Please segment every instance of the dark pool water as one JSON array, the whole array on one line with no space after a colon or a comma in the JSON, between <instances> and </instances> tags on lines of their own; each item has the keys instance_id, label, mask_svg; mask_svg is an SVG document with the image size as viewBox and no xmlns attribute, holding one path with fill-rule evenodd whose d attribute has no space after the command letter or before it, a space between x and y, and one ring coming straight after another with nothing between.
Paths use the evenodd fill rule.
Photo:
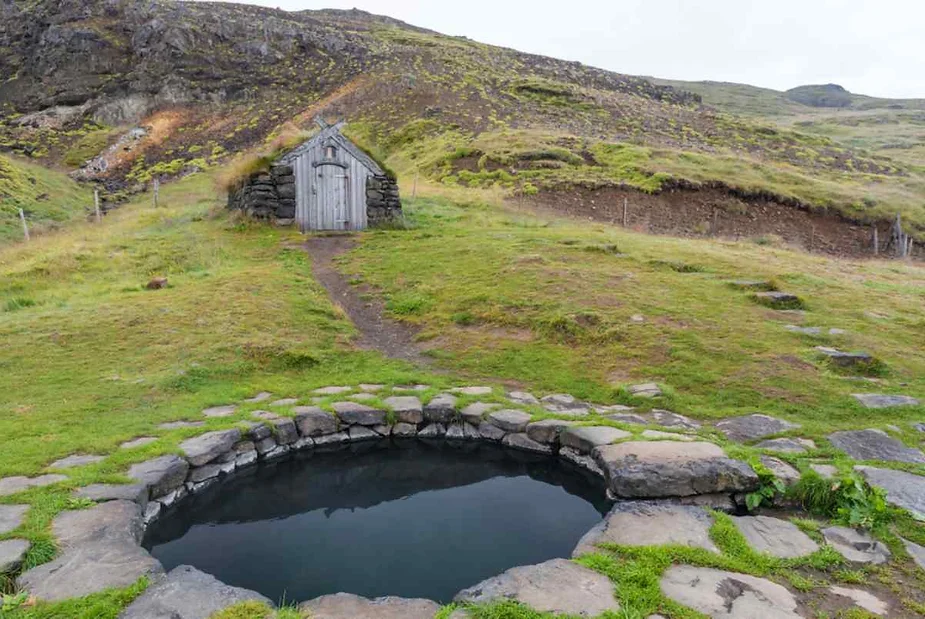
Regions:
<instances>
[{"instance_id":1,"label":"dark pool water","mask_svg":"<svg viewBox=\"0 0 925 619\"><path fill-rule=\"evenodd\" d=\"M187 563L228 583L257 591L274 600L301 601L341 591L372 597L394 595L448 601L460 590L516 566L569 556L575 544L610 508L599 483L549 458L537 458L486 445L436 446L415 443L365 445L361 451L315 454L245 471L201 496L188 500L150 527L144 545L169 569Z\"/></svg>"}]
</instances>

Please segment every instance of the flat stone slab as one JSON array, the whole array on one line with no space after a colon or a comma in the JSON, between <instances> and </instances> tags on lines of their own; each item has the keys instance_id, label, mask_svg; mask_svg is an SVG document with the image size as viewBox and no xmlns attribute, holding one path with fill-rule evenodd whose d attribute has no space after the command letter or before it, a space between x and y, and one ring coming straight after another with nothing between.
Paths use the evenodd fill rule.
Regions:
<instances>
[{"instance_id":1,"label":"flat stone slab","mask_svg":"<svg viewBox=\"0 0 925 619\"><path fill-rule=\"evenodd\" d=\"M823 537L836 551L849 561L860 563L882 564L888 561L891 556L889 549L882 543L876 540L868 533L845 527L830 527L822 530Z\"/></svg>"},{"instance_id":2,"label":"flat stone slab","mask_svg":"<svg viewBox=\"0 0 925 619\"><path fill-rule=\"evenodd\" d=\"M300 605L299 609L313 619L433 619L441 607L435 602L423 599L409 599L394 597L386 597L370 599L347 593L339 593L313 599Z\"/></svg>"},{"instance_id":3,"label":"flat stone slab","mask_svg":"<svg viewBox=\"0 0 925 619\"><path fill-rule=\"evenodd\" d=\"M645 438L653 440L670 440L686 442L692 442L698 439L694 437L678 433L653 430L645 430L641 435Z\"/></svg>"},{"instance_id":4,"label":"flat stone slab","mask_svg":"<svg viewBox=\"0 0 925 619\"><path fill-rule=\"evenodd\" d=\"M608 419L615 422L628 424L641 425L648 425L650 422L646 418L639 414L628 412L622 412L618 413L611 413L604 416ZM600 413L600 410L595 411Z\"/></svg>"},{"instance_id":5,"label":"flat stone slab","mask_svg":"<svg viewBox=\"0 0 925 619\"><path fill-rule=\"evenodd\" d=\"M134 465L129 469L128 474L130 478L135 479L148 487L152 498L157 498L177 488L183 484L190 466L186 460L175 455L167 455Z\"/></svg>"},{"instance_id":6,"label":"flat stone slab","mask_svg":"<svg viewBox=\"0 0 925 619\"><path fill-rule=\"evenodd\" d=\"M786 588L771 581L747 575L713 569L688 566L673 566L665 572L660 582L663 595L682 605L689 607L714 619L803 619L799 613L797 600Z\"/></svg>"},{"instance_id":7,"label":"flat stone slab","mask_svg":"<svg viewBox=\"0 0 925 619\"><path fill-rule=\"evenodd\" d=\"M426 391L431 387L423 384L417 384L415 385L398 385L393 387L392 391L399 392L421 392Z\"/></svg>"},{"instance_id":8,"label":"flat stone slab","mask_svg":"<svg viewBox=\"0 0 925 619\"><path fill-rule=\"evenodd\" d=\"M529 438L527 434L523 433L512 433L504 436L501 443L507 447L529 452L547 455L552 454L552 447L548 445L537 442Z\"/></svg>"},{"instance_id":9,"label":"flat stone slab","mask_svg":"<svg viewBox=\"0 0 925 619\"><path fill-rule=\"evenodd\" d=\"M210 575L184 565L175 568L164 578L153 584L119 615L119 619L208 619L214 614L230 606L248 601L262 602L272 607L272 602L267 598L255 592L227 585Z\"/></svg>"},{"instance_id":10,"label":"flat stone slab","mask_svg":"<svg viewBox=\"0 0 925 619\"><path fill-rule=\"evenodd\" d=\"M903 542L906 550L915 563L920 569L925 570L925 547L922 546L910 541L903 539Z\"/></svg>"},{"instance_id":11,"label":"flat stone slab","mask_svg":"<svg viewBox=\"0 0 925 619\"><path fill-rule=\"evenodd\" d=\"M781 453L805 453L809 450L816 449L816 445L812 440L799 438L778 438L759 442L755 447Z\"/></svg>"},{"instance_id":12,"label":"flat stone slab","mask_svg":"<svg viewBox=\"0 0 925 619\"><path fill-rule=\"evenodd\" d=\"M765 516L746 516L733 518L733 522L755 551L779 558L796 558L809 555L819 550L819 546L795 525L788 521Z\"/></svg>"},{"instance_id":13,"label":"flat stone slab","mask_svg":"<svg viewBox=\"0 0 925 619\"><path fill-rule=\"evenodd\" d=\"M274 407L285 407L294 406L299 403L299 398L284 398L276 400L270 403L269 406Z\"/></svg>"},{"instance_id":14,"label":"flat stone slab","mask_svg":"<svg viewBox=\"0 0 925 619\"><path fill-rule=\"evenodd\" d=\"M320 395L324 396L329 395L337 395L350 392L354 390L352 386L328 386L311 391L315 395Z\"/></svg>"},{"instance_id":15,"label":"flat stone slab","mask_svg":"<svg viewBox=\"0 0 925 619\"><path fill-rule=\"evenodd\" d=\"M237 429L232 429L221 431L209 432L182 442L179 447L191 465L195 467L202 466L214 460L223 454L231 450L235 443L241 439L241 432Z\"/></svg>"},{"instance_id":16,"label":"flat stone slab","mask_svg":"<svg viewBox=\"0 0 925 619\"><path fill-rule=\"evenodd\" d=\"M855 399L867 408L876 409L909 406L918 406L922 403L916 398L908 396L900 395L866 394L852 394Z\"/></svg>"},{"instance_id":17,"label":"flat stone slab","mask_svg":"<svg viewBox=\"0 0 925 619\"><path fill-rule=\"evenodd\" d=\"M616 496L622 498L661 498L682 497L706 494L748 492L756 489L759 484L758 476L747 463L728 458L721 448L713 443L701 442L684 443L673 441L633 441L597 447L593 452L594 458L606 475L610 491Z\"/></svg>"},{"instance_id":18,"label":"flat stone slab","mask_svg":"<svg viewBox=\"0 0 925 619\"><path fill-rule=\"evenodd\" d=\"M158 428L162 430L171 430L203 427L206 422L197 421L193 422L187 421L176 421L174 422L169 422L158 425Z\"/></svg>"},{"instance_id":19,"label":"flat stone slab","mask_svg":"<svg viewBox=\"0 0 925 619\"><path fill-rule=\"evenodd\" d=\"M609 543L627 546L647 546L678 545L701 548L718 553L718 549L708 536L714 520L703 508L663 502L647 502L631 501L616 504L604 520L583 536L572 553L573 557L600 551L598 544Z\"/></svg>"},{"instance_id":20,"label":"flat stone slab","mask_svg":"<svg viewBox=\"0 0 925 619\"><path fill-rule=\"evenodd\" d=\"M11 539L7 540L0 540L0 574L4 574L12 572L16 570L21 566L26 554L31 546L31 544L28 540L20 539Z\"/></svg>"},{"instance_id":21,"label":"flat stone slab","mask_svg":"<svg viewBox=\"0 0 925 619\"><path fill-rule=\"evenodd\" d=\"M399 421L404 423L417 424L423 422L424 418L423 411L423 406L419 398L415 396L392 396L384 399L384 404L390 408L395 414Z\"/></svg>"},{"instance_id":22,"label":"flat stone slab","mask_svg":"<svg viewBox=\"0 0 925 619\"><path fill-rule=\"evenodd\" d=\"M527 406L540 404L540 400L530 393L523 391L512 391L507 394L508 399L517 404Z\"/></svg>"},{"instance_id":23,"label":"flat stone slab","mask_svg":"<svg viewBox=\"0 0 925 619\"><path fill-rule=\"evenodd\" d=\"M377 384L361 383L359 387L361 391L373 393L378 392L384 389L385 385L381 384Z\"/></svg>"},{"instance_id":24,"label":"flat stone slab","mask_svg":"<svg viewBox=\"0 0 925 619\"><path fill-rule=\"evenodd\" d=\"M612 581L604 575L564 559L555 559L538 565L516 567L462 591L455 597L454 601L481 604L504 600L515 600L537 611L583 617L596 617L605 612L620 610Z\"/></svg>"},{"instance_id":25,"label":"flat stone slab","mask_svg":"<svg viewBox=\"0 0 925 619\"><path fill-rule=\"evenodd\" d=\"M470 396L479 396L490 395L494 390L488 386L468 386L466 387L462 387L454 388L449 391L452 393Z\"/></svg>"},{"instance_id":26,"label":"flat stone slab","mask_svg":"<svg viewBox=\"0 0 925 619\"><path fill-rule=\"evenodd\" d=\"M864 475L870 485L884 489L886 493L887 502L895 506L908 510L916 519L925 521L925 477L903 471L861 466L857 466L857 470Z\"/></svg>"},{"instance_id":27,"label":"flat stone slab","mask_svg":"<svg viewBox=\"0 0 925 619\"><path fill-rule=\"evenodd\" d=\"M844 368L850 368L867 366L874 362L873 356L867 353L861 352L846 352L833 348L821 346L817 346L816 351L829 360L833 365Z\"/></svg>"},{"instance_id":28,"label":"flat stone slab","mask_svg":"<svg viewBox=\"0 0 925 619\"><path fill-rule=\"evenodd\" d=\"M338 402L331 405L336 415L343 423L350 425L376 426L384 424L386 419L386 412L366 405L355 402Z\"/></svg>"},{"instance_id":29,"label":"flat stone slab","mask_svg":"<svg viewBox=\"0 0 925 619\"><path fill-rule=\"evenodd\" d=\"M702 426L702 424L683 415L665 410L656 409L651 412L651 416L655 424L669 428L677 428L689 430L699 430Z\"/></svg>"},{"instance_id":30,"label":"flat stone slab","mask_svg":"<svg viewBox=\"0 0 925 619\"><path fill-rule=\"evenodd\" d=\"M831 594L849 599L856 606L876 615L886 616L889 610L889 605L869 592L857 589L851 589L839 586L832 586L828 589Z\"/></svg>"},{"instance_id":31,"label":"flat stone slab","mask_svg":"<svg viewBox=\"0 0 925 619\"><path fill-rule=\"evenodd\" d=\"M222 418L232 416L237 410L237 405L222 405L204 409L202 412L203 415L210 418Z\"/></svg>"},{"instance_id":32,"label":"flat stone slab","mask_svg":"<svg viewBox=\"0 0 925 619\"><path fill-rule=\"evenodd\" d=\"M79 488L74 493L74 497L78 498L87 499L98 502L103 502L117 500L126 500L134 502L144 507L148 500L148 487L142 483L137 484L93 484Z\"/></svg>"},{"instance_id":33,"label":"flat stone slab","mask_svg":"<svg viewBox=\"0 0 925 619\"><path fill-rule=\"evenodd\" d=\"M159 439L156 437L140 437L120 444L120 449L133 449L141 447L148 445L157 441Z\"/></svg>"},{"instance_id":34,"label":"flat stone slab","mask_svg":"<svg viewBox=\"0 0 925 619\"><path fill-rule=\"evenodd\" d=\"M106 456L98 455L72 455L56 461L49 465L49 468L56 469L66 469L78 467L100 462L106 458Z\"/></svg>"},{"instance_id":35,"label":"flat stone slab","mask_svg":"<svg viewBox=\"0 0 925 619\"><path fill-rule=\"evenodd\" d=\"M264 391L258 393L254 396L250 398L244 400L245 403L260 403L270 399L273 395L269 392Z\"/></svg>"},{"instance_id":36,"label":"flat stone slab","mask_svg":"<svg viewBox=\"0 0 925 619\"><path fill-rule=\"evenodd\" d=\"M494 410L501 408L501 405L493 403L476 402L466 406L460 411L460 415L463 420L474 425L479 425L484 419L487 414Z\"/></svg>"},{"instance_id":37,"label":"flat stone slab","mask_svg":"<svg viewBox=\"0 0 925 619\"><path fill-rule=\"evenodd\" d=\"M925 463L925 455L920 450L908 447L900 441L877 429L868 429L868 430L836 432L828 436L829 441L837 448L857 460L877 460L913 463Z\"/></svg>"},{"instance_id":38,"label":"flat stone slab","mask_svg":"<svg viewBox=\"0 0 925 619\"><path fill-rule=\"evenodd\" d=\"M801 307L802 303L800 299L797 295L790 293L774 291L754 292L752 298L759 303L775 309L789 309Z\"/></svg>"},{"instance_id":39,"label":"flat stone slab","mask_svg":"<svg viewBox=\"0 0 925 619\"><path fill-rule=\"evenodd\" d=\"M64 481L68 479L66 475L52 474L48 474L30 478L22 476L17 476L0 479L0 496L9 496L36 487L43 487Z\"/></svg>"},{"instance_id":40,"label":"flat stone slab","mask_svg":"<svg viewBox=\"0 0 925 619\"><path fill-rule=\"evenodd\" d=\"M660 397L663 393L660 387L655 383L642 383L644 384L633 385L628 387L627 390L629 394L635 397L650 398Z\"/></svg>"},{"instance_id":41,"label":"flat stone slab","mask_svg":"<svg viewBox=\"0 0 925 619\"><path fill-rule=\"evenodd\" d=\"M112 588L126 588L144 576L153 576L164 572L161 564L139 545L142 528L141 508L137 504L126 501L111 501L86 510L61 512L53 521L52 530L63 550L56 559L27 571L18 578L17 584L42 601L56 601L88 595Z\"/></svg>"},{"instance_id":42,"label":"flat stone slab","mask_svg":"<svg viewBox=\"0 0 925 619\"><path fill-rule=\"evenodd\" d=\"M632 437L630 432L607 426L581 426L566 428L560 436L560 443L564 446L573 448L582 453L590 453L597 447Z\"/></svg>"},{"instance_id":43,"label":"flat stone slab","mask_svg":"<svg viewBox=\"0 0 925 619\"><path fill-rule=\"evenodd\" d=\"M506 432L523 433L526 429L531 420L531 416L523 411L513 410L502 410L489 413L488 418L489 422L498 427Z\"/></svg>"},{"instance_id":44,"label":"flat stone slab","mask_svg":"<svg viewBox=\"0 0 925 619\"><path fill-rule=\"evenodd\" d=\"M592 409L591 405L577 399L573 396L569 394L551 394L540 399L541 405L548 411L558 414L562 414L583 416L589 414Z\"/></svg>"},{"instance_id":45,"label":"flat stone slab","mask_svg":"<svg viewBox=\"0 0 925 619\"><path fill-rule=\"evenodd\" d=\"M761 438L800 427L799 425L766 415L760 414L753 414L727 419L716 423L716 428L724 434L731 440L738 442L743 442Z\"/></svg>"},{"instance_id":46,"label":"flat stone slab","mask_svg":"<svg viewBox=\"0 0 925 619\"><path fill-rule=\"evenodd\" d=\"M0 505L0 535L9 533L21 526L31 505Z\"/></svg>"}]
</instances>

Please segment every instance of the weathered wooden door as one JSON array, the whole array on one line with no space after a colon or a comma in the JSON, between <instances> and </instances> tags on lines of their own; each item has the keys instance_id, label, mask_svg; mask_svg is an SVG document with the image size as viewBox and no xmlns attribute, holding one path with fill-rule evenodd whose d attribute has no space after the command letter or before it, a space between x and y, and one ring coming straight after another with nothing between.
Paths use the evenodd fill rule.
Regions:
<instances>
[{"instance_id":1,"label":"weathered wooden door","mask_svg":"<svg viewBox=\"0 0 925 619\"><path fill-rule=\"evenodd\" d=\"M316 167L316 191L319 220L322 224L321 229L332 230L343 230L352 229L352 223L349 216L348 176L346 167L336 163L322 163Z\"/></svg>"}]
</instances>

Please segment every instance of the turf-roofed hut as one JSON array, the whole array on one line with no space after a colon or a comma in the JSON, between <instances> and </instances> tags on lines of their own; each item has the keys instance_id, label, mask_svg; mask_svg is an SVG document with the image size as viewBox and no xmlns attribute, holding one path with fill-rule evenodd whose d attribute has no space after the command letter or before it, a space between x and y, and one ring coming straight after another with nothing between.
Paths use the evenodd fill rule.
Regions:
<instances>
[{"instance_id":1,"label":"turf-roofed hut","mask_svg":"<svg viewBox=\"0 0 925 619\"><path fill-rule=\"evenodd\" d=\"M238 187L229 193L229 208L241 210L255 217L274 220L278 224L297 224L301 231L324 230L360 230L399 218L401 214L401 203L396 179L370 156L341 133L344 122L331 125L320 119L315 119L321 129L316 135L272 161L268 169L253 173Z\"/></svg>"}]
</instances>

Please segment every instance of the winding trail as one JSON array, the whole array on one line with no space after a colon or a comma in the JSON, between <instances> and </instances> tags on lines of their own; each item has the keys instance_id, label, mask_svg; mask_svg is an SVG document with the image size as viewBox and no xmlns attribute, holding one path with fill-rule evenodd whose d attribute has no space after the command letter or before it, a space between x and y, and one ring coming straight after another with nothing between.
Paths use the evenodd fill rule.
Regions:
<instances>
[{"instance_id":1,"label":"winding trail","mask_svg":"<svg viewBox=\"0 0 925 619\"><path fill-rule=\"evenodd\" d=\"M333 302L342 308L360 332L357 344L361 349L378 351L391 358L408 361L419 365L430 366L432 361L424 353L415 340L417 330L410 325L386 317L383 303L374 290L364 284L353 286L336 267L335 259L356 246L356 238L348 234L310 237L303 246L312 259L312 273L328 292Z\"/></svg>"}]
</instances>

